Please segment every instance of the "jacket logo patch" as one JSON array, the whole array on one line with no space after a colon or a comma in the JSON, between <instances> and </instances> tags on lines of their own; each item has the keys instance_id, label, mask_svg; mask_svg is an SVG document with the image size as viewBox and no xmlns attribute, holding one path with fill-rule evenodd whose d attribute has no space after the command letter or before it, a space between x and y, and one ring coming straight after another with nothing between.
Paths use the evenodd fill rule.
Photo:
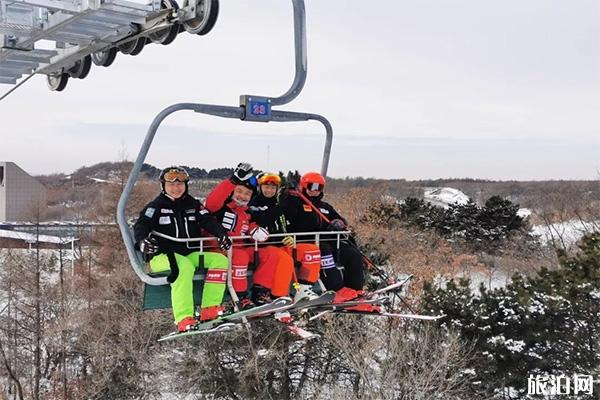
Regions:
<instances>
[{"instance_id":1,"label":"jacket logo patch","mask_svg":"<svg viewBox=\"0 0 600 400\"><path fill-rule=\"evenodd\" d=\"M152 207L148 207L146 210L144 215L149 218L152 218L156 210Z\"/></svg>"},{"instance_id":2,"label":"jacket logo patch","mask_svg":"<svg viewBox=\"0 0 600 400\"><path fill-rule=\"evenodd\" d=\"M161 216L159 219L159 224L162 225L167 225L171 223L171 218L168 216Z\"/></svg>"},{"instance_id":3,"label":"jacket logo patch","mask_svg":"<svg viewBox=\"0 0 600 400\"><path fill-rule=\"evenodd\" d=\"M335 267L335 263L334 259L332 255L326 255L321 258L321 268L324 269L334 268Z\"/></svg>"},{"instance_id":4,"label":"jacket logo patch","mask_svg":"<svg viewBox=\"0 0 600 400\"><path fill-rule=\"evenodd\" d=\"M320 208L319 210L324 214L329 214L329 211L326 209Z\"/></svg>"},{"instance_id":5,"label":"jacket logo patch","mask_svg":"<svg viewBox=\"0 0 600 400\"><path fill-rule=\"evenodd\" d=\"M222 221L222 226L229 231L232 231L236 224L237 220L237 214L226 211L224 214Z\"/></svg>"},{"instance_id":6,"label":"jacket logo patch","mask_svg":"<svg viewBox=\"0 0 600 400\"><path fill-rule=\"evenodd\" d=\"M312 212L312 208L308 205L304 205L303 208L305 212Z\"/></svg>"},{"instance_id":7,"label":"jacket logo patch","mask_svg":"<svg viewBox=\"0 0 600 400\"><path fill-rule=\"evenodd\" d=\"M171 209L162 208L161 210L160 210L162 214L172 214L175 212Z\"/></svg>"},{"instance_id":8,"label":"jacket logo patch","mask_svg":"<svg viewBox=\"0 0 600 400\"><path fill-rule=\"evenodd\" d=\"M311 262L319 263L321 259L321 255L319 251L315 251L317 252L306 252L304 255L304 262L310 263Z\"/></svg>"},{"instance_id":9,"label":"jacket logo patch","mask_svg":"<svg viewBox=\"0 0 600 400\"><path fill-rule=\"evenodd\" d=\"M209 211L205 209L201 209L199 212L200 216L201 215L209 214Z\"/></svg>"}]
</instances>

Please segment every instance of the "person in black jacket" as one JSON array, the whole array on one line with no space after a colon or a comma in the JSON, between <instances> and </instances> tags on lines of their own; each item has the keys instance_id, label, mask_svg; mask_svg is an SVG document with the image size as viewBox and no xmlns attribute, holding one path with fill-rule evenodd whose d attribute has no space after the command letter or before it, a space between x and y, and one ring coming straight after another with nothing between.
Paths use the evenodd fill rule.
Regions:
<instances>
[{"instance_id":1,"label":"person in black jacket","mask_svg":"<svg viewBox=\"0 0 600 400\"><path fill-rule=\"evenodd\" d=\"M225 230L217 220L202 206L200 202L188 194L189 173L180 167L168 167L160 173L161 192L155 199L145 206L134 226L134 234L137 248L143 253L153 272L171 271L168 280L171 284L171 296L174 319L180 332L191 329L198 322L194 317L193 276L200 263L201 255L207 270L203 292L199 320L204 321L216 318L223 313L222 301L226 283L228 260L223 254L212 252L200 252L189 247L190 243L176 242L151 234L155 231L176 238L199 238L202 228L218 238L219 246L226 250L231 246L231 242Z\"/></svg>"},{"instance_id":2,"label":"person in black jacket","mask_svg":"<svg viewBox=\"0 0 600 400\"><path fill-rule=\"evenodd\" d=\"M321 174L314 172L309 172L302 176L298 189L320 213L330 221L326 221L311 206L300 197L292 193L288 195L287 204L285 208L285 215L289 223L288 231L293 232L342 231L347 229L347 222L330 204L322 200L324 194L325 180ZM321 263L320 278L327 289L336 291L336 297L334 302L344 302L355 298L362 294L365 281L364 271L366 270L361 254L356 247L344 240L340 244L339 253L335 248L335 243L324 241L322 237L319 245L321 252ZM338 265L343 267L343 274ZM362 311L372 311L366 309Z\"/></svg>"}]
</instances>

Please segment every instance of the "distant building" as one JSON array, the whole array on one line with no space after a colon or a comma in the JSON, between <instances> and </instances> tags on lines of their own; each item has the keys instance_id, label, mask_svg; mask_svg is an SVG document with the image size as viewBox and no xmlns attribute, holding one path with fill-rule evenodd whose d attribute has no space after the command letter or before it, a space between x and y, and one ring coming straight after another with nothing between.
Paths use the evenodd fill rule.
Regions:
<instances>
[{"instance_id":1,"label":"distant building","mask_svg":"<svg viewBox=\"0 0 600 400\"><path fill-rule=\"evenodd\" d=\"M32 177L14 163L0 161L0 222L5 221L15 221L31 219L32 215L31 213L38 205L45 209L46 205L47 195L47 190L39 181Z\"/></svg>"}]
</instances>

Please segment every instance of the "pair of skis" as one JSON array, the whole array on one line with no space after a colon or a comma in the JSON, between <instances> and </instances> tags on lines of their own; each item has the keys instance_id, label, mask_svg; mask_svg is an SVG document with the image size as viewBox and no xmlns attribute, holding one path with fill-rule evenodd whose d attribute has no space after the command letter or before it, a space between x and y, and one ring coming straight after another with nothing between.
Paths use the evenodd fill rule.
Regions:
<instances>
[{"instance_id":1,"label":"pair of skis","mask_svg":"<svg viewBox=\"0 0 600 400\"><path fill-rule=\"evenodd\" d=\"M326 292L317 298L301 300L295 303L288 297L279 298L270 303L250 309L226 315L211 321L196 324L191 330L184 332L173 332L158 339L158 341L166 341L182 337L208 333L223 332L232 330L240 326L248 320L254 320L272 316L277 320L285 324L289 331L304 339L308 339L320 336L295 325L291 315L313 309L324 309L310 318L312 320L330 313L337 313L356 314L391 317L408 318L426 320L436 320L443 316L429 316L413 314L401 314L382 312L368 312L351 310L347 308L365 304L384 305L389 299L381 295L400 288L412 277L410 276L404 280L396 282L373 292L368 293L365 297L347 302L334 304L335 292Z\"/></svg>"},{"instance_id":2,"label":"pair of skis","mask_svg":"<svg viewBox=\"0 0 600 400\"><path fill-rule=\"evenodd\" d=\"M225 315L213 320L205 322L200 322L193 326L190 330L183 332L172 332L158 339L158 341L166 341L182 337L208 333L229 331L244 323L248 320L254 320L266 317L275 316L277 320L277 313L291 313L297 310L303 310L332 303L335 296L335 292L326 292L317 298L311 300L307 299L293 303L291 298L287 297L281 297L274 300L273 302L245 310ZM285 322L290 330L300 332L299 330L292 326L293 322ZM282 322L287 320L281 317Z\"/></svg>"}]
</instances>

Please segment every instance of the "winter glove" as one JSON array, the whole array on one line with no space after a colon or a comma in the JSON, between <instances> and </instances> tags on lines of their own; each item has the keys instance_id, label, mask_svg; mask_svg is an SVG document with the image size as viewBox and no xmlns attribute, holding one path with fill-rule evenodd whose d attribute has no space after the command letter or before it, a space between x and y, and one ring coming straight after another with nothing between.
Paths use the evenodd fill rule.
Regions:
<instances>
[{"instance_id":1,"label":"winter glove","mask_svg":"<svg viewBox=\"0 0 600 400\"><path fill-rule=\"evenodd\" d=\"M228 236L227 234L224 234L218 237L218 243L221 250L226 251L230 249L232 245L232 241L231 240Z\"/></svg>"},{"instance_id":2,"label":"winter glove","mask_svg":"<svg viewBox=\"0 0 600 400\"><path fill-rule=\"evenodd\" d=\"M253 239L258 242L263 242L267 240L269 236L268 232L265 228L261 227L257 227L251 231L250 234L252 238Z\"/></svg>"},{"instance_id":3,"label":"winter glove","mask_svg":"<svg viewBox=\"0 0 600 400\"><path fill-rule=\"evenodd\" d=\"M236 184L238 184L248 179L252 176L252 172L253 170L251 164L242 162L238 164L238 165L235 169L231 178L231 181Z\"/></svg>"},{"instance_id":4,"label":"winter glove","mask_svg":"<svg viewBox=\"0 0 600 400\"><path fill-rule=\"evenodd\" d=\"M334 220L330 221L328 228L331 230L336 231L342 231L346 229L346 225L344 221L340 219L332 219Z\"/></svg>"},{"instance_id":5,"label":"winter glove","mask_svg":"<svg viewBox=\"0 0 600 400\"><path fill-rule=\"evenodd\" d=\"M293 236L286 236L282 239L282 243L286 246L289 247L293 247L295 243L295 240Z\"/></svg>"},{"instance_id":6,"label":"winter glove","mask_svg":"<svg viewBox=\"0 0 600 400\"><path fill-rule=\"evenodd\" d=\"M140 242L139 247L141 251L147 259L151 258L153 255L159 251L160 247L159 247L157 239L153 237L147 237Z\"/></svg>"}]
</instances>

